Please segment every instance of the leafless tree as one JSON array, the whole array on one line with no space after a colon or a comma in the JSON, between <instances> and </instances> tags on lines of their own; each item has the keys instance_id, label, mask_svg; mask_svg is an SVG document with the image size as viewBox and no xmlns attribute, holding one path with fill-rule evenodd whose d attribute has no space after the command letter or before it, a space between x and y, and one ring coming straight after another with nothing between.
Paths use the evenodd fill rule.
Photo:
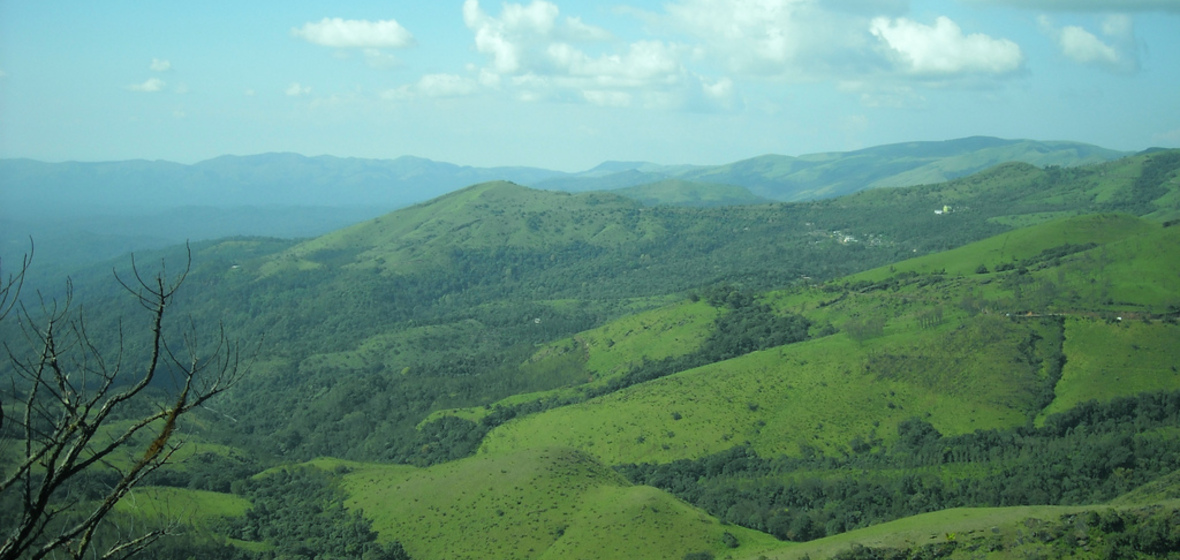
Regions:
<instances>
[{"instance_id":1,"label":"leafless tree","mask_svg":"<svg viewBox=\"0 0 1180 560\"><path fill-rule=\"evenodd\" d=\"M175 436L179 418L232 386L244 370L239 346L228 339L223 329L205 346L204 356L192 325L171 345L165 333L165 313L188 272L192 253L180 275L169 277L163 265L155 276L143 276L132 258L133 280L116 279L148 313L149 344L138 360L130 355L120 322L113 351L99 350L104 344L88 333L85 318L74 308L69 287L62 301L43 302L38 320L23 306L13 307L27 260L19 273L0 286L0 311L13 311L27 343L27 349L20 353L5 341L12 372L0 397L0 438L21 450L0 449L0 503L14 507L1 530L0 560L57 557L115 559L130 557L170 531L166 527L97 538L105 517L133 488L172 457L179 444ZM82 496L70 488L88 473L103 472L112 482L97 495ZM161 384L173 387L147 409L143 403Z\"/></svg>"}]
</instances>

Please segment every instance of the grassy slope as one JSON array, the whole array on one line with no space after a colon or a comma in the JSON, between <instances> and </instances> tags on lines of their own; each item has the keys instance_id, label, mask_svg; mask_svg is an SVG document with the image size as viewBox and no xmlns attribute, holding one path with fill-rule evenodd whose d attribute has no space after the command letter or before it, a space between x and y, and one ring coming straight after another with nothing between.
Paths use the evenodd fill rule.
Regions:
<instances>
[{"instance_id":1,"label":"grassy slope","mask_svg":"<svg viewBox=\"0 0 1180 560\"><path fill-rule=\"evenodd\" d=\"M769 298L777 306L841 326L852 318L879 317L885 321L884 335L860 343L842 334L743 356L633 387L586 402L511 421L489 433L481 450L490 453L564 445L584 450L609 464L671 460L707 455L749 441L761 454L798 453L805 444L829 453L842 451L854 436L891 438L899 421L920 413L946 434L1022 424L1033 411L1031 397L1049 373L1044 363L1051 349L1036 341L1052 339L1052 323L1038 320L1012 321L1003 317L1003 309L1026 309L1028 296L1017 296L1010 285L1018 271L966 275L981 263L1003 262L1022 261L1064 242L1105 244L1061 259L1060 263L1027 274L1035 281L1054 280L1062 285L1048 305L1073 315L1066 327L1067 368L1051 412L1100 395L1100 371L1135 363L1140 368L1118 394L1180 388L1180 375L1174 374L1176 326L1161 324L1116 327L1088 315L1120 309L1163 312L1170 303L1165 294L1177 275L1180 244L1171 242L1178 231L1128 216L1084 217L1050 223L929 257L866 273L851 280L881 281L904 272L947 269L948 275L930 276L932 283L912 282L898 288L838 293L820 290L785 292ZM997 313L971 317L959 305L967 294L983 297ZM1090 287L1091 262L1102 262L1107 287ZM919 322L932 309L945 313L942 326L924 329ZM1119 301L1101 301L1095 294L1103 289L1119 294ZM1160 284L1163 290L1145 289Z\"/></svg>"},{"instance_id":2,"label":"grassy slope","mask_svg":"<svg viewBox=\"0 0 1180 560\"><path fill-rule=\"evenodd\" d=\"M302 243L267 264L262 271L266 275L287 269L313 269L330 264L342 264L400 274L444 264L449 250L457 248L546 247L561 246L576 239L597 246L616 246L637 241L655 233L644 229L646 222L630 229L615 223L613 211L639 208L641 204L613 194L595 193L571 194L535 190L506 182L493 182L476 185L427 202ZM520 227L522 219L530 227Z\"/></svg>"},{"instance_id":3,"label":"grassy slope","mask_svg":"<svg viewBox=\"0 0 1180 560\"><path fill-rule=\"evenodd\" d=\"M619 557L680 559L688 552L709 551L720 554L725 549L721 534L731 531L744 545L738 550L758 552L775 545L774 539L750 530L721 526L714 518L654 488L632 486L620 476L583 453L567 449L551 448L500 455L475 457L424 469L395 466L350 464L352 471L345 476L345 487L352 496L347 505L364 510L383 539L397 539L414 558L483 559L512 558L554 559Z\"/></svg>"},{"instance_id":4,"label":"grassy slope","mask_svg":"<svg viewBox=\"0 0 1180 560\"><path fill-rule=\"evenodd\" d=\"M760 454L798 453L805 444L829 453L841 451L856 435L869 440L875 435L890 439L901 421L917 414L929 414L928 419L946 434L1019 424L1025 416L998 387L1015 388L1028 379L1011 380L1010 370L997 367L1010 361L1021 331L1000 333L1008 339L1007 352L992 352L990 359L978 360L973 352L950 356L938 351L947 333L935 332L887 337L863 348L841 335L752 354L647 383L577 405L513 421L487 435L482 451L491 453L553 445L573 446L593 454L608 463L659 462L704 456L749 441ZM885 377L866 369L872 352L897 352L908 351L903 363L916 366L910 375ZM963 366L952 378L942 374L951 363ZM906 367L895 363L888 366L900 370Z\"/></svg>"},{"instance_id":5,"label":"grassy slope","mask_svg":"<svg viewBox=\"0 0 1180 560\"><path fill-rule=\"evenodd\" d=\"M519 367L520 376L558 377L569 382L567 387L552 390L514 395L487 406L438 410L423 420L424 424L444 416L454 416L477 421L487 414L490 408L499 405L506 406L549 398L575 395L585 388L600 386L625 373L643 361L686 355L698 349L710 333L710 327L720 312L702 301L696 302L681 301L662 307L626 316L595 329L545 345Z\"/></svg>"},{"instance_id":6,"label":"grassy slope","mask_svg":"<svg viewBox=\"0 0 1180 560\"><path fill-rule=\"evenodd\" d=\"M1045 410L1045 414L1064 411L1080 403L1091 400L1106 401L1143 392L1172 390L1180 385L1180 356L1176 353L1180 345L1180 326L1164 323L1146 323L1130 319L1119 322L1099 321L1071 318L1066 323L1065 349L1068 359L1061 379L1056 388L1056 400Z\"/></svg>"},{"instance_id":7,"label":"grassy slope","mask_svg":"<svg viewBox=\"0 0 1180 560\"><path fill-rule=\"evenodd\" d=\"M139 487L116 504L115 511L134 515L146 520L177 520L203 528L220 518L243 516L251 506L250 501L235 495L199 490L168 487Z\"/></svg>"}]
</instances>

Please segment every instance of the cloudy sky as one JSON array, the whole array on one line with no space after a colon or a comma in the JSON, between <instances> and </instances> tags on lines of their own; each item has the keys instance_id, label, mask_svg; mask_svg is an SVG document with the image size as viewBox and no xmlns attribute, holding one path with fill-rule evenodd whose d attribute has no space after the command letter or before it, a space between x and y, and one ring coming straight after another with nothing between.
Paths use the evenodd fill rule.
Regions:
<instances>
[{"instance_id":1,"label":"cloudy sky","mask_svg":"<svg viewBox=\"0 0 1180 560\"><path fill-rule=\"evenodd\" d=\"M51 0L0 0L0 157L69 160L164 159L188 163L221 155L284 151L375 158L413 155L468 165L527 165L574 171L608 160L641 160L662 163L724 163L768 153L796 155L915 140L941 140L975 135L1087 142L1122 150L1180 146L1180 0L622 0L618 3L565 0L513 2L486 0L320 2L311 0L170 2Z\"/></svg>"}]
</instances>

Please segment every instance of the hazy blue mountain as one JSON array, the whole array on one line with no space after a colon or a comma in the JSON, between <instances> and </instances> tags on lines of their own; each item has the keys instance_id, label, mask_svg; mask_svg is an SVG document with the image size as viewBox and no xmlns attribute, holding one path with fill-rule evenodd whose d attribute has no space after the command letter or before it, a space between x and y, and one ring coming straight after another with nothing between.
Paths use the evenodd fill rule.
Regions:
<instances>
[{"instance_id":1,"label":"hazy blue mountain","mask_svg":"<svg viewBox=\"0 0 1180 560\"><path fill-rule=\"evenodd\" d=\"M767 155L719 166L694 169L671 176L680 179L744 186L757 196L783 201L796 201L835 197L871 188L907 186L936 183L972 174L1002 163L1017 161L1040 166L1073 166L1113 160L1129 154L1090 145L1073 142L1047 142L979 137L937 142L912 142L874 147L856 151L812 154L798 157Z\"/></svg>"},{"instance_id":2,"label":"hazy blue mountain","mask_svg":"<svg viewBox=\"0 0 1180 560\"><path fill-rule=\"evenodd\" d=\"M607 161L585 172L571 173L527 167L474 168L409 156L386 160L274 153L246 156L223 156L189 165L163 161L76 162L48 163L25 159L0 160L0 256L20 254L31 236L37 238L43 265L59 259L97 260L126 252L184 241L239 235L310 237L481 182L505 180L542 189L568 191L614 190L648 204L710 205L747 204L763 200L794 201L833 197L866 189L935 183L971 174L1004 162L1018 161L1040 166L1069 166L1108 161L1126 154L1076 142L1046 142L974 137L948 141L893 144L854 151L798 156L767 155L718 166L668 165L631 161Z\"/></svg>"},{"instance_id":3,"label":"hazy blue mountain","mask_svg":"<svg viewBox=\"0 0 1180 560\"><path fill-rule=\"evenodd\" d=\"M530 184L561 173L524 167L476 168L406 156L390 160L304 156L287 152L247 156L224 156L189 165L161 161L81 162L47 163L24 159L0 161L0 185L4 185L2 199L6 207L18 206L35 213L92 212L96 209L141 210L195 206L238 206L261 205L309 206L373 206L388 210L432 198L474 183L501 179Z\"/></svg>"}]
</instances>

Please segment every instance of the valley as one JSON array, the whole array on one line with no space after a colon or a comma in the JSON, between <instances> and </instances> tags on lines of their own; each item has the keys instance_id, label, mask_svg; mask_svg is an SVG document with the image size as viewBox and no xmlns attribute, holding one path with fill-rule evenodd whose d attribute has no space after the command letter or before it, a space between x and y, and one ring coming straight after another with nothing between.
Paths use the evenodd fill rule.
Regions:
<instances>
[{"instance_id":1,"label":"valley","mask_svg":"<svg viewBox=\"0 0 1180 560\"><path fill-rule=\"evenodd\" d=\"M773 162L764 159L707 169L623 169L652 175L636 185L602 169L619 190L601 190L584 175L482 182L314 237L296 240L241 236L136 252L136 267L180 268L191 253L191 268L171 306L164 334L179 341L188 325L220 329L249 348L249 375L178 425L185 451L149 477L112 513L119 522L149 524L171 518L184 536L159 551L202 558L715 558L1162 557L1180 547L1180 325L1180 150L1112 154L1070 146L1075 160L994 161L1017 147L978 140L993 155L929 159L886 176L847 163L882 158L889 150ZM135 355L149 344L130 326L138 308L110 276L134 277L128 258L75 268L71 296L82 303L95 348ZM765 186L793 173L837 174L843 178L789 193ZM5 342L21 340L11 316L0 325ZM739 174L759 174L737 190ZM5 457L19 453L6 438Z\"/></svg>"}]
</instances>

